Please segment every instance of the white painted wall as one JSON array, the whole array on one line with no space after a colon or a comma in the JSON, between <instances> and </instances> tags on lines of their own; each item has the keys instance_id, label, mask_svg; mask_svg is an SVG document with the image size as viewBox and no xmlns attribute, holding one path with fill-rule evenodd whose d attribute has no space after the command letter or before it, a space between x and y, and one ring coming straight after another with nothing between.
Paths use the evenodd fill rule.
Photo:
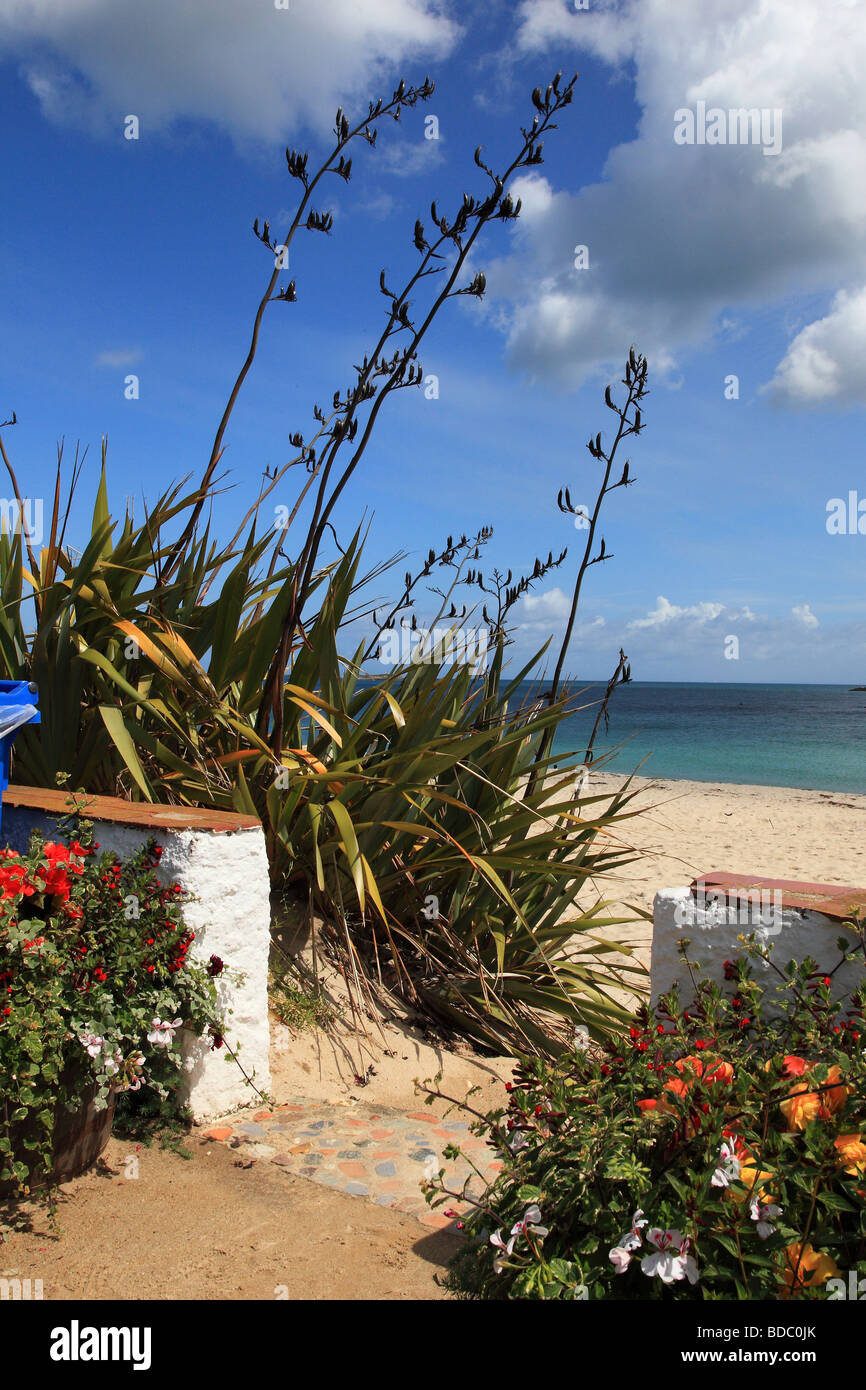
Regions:
<instances>
[{"instance_id":1,"label":"white painted wall","mask_svg":"<svg viewBox=\"0 0 866 1390\"><path fill-rule=\"evenodd\" d=\"M157 829L106 822L93 817L93 835L101 848L126 858L153 836L163 850L158 873L165 883L176 882L193 898L183 909L184 922L196 935L190 954L206 963L212 953L220 957L227 967L245 972L244 984L233 987L223 974L215 979L225 1017L225 1038L260 1091L269 1090L268 966L270 945L270 886L264 834L259 826L226 831ZM188 1103L196 1119L207 1119L259 1101L257 1094L246 1084L236 1063L227 1060L226 1048L213 1049L211 1041L183 1034L185 1082L180 1098ZM38 824L48 835L54 832L52 817L29 809L3 806L3 841L26 848L31 828Z\"/></svg>"},{"instance_id":2,"label":"white painted wall","mask_svg":"<svg viewBox=\"0 0 866 1390\"><path fill-rule=\"evenodd\" d=\"M651 966L651 996L653 1005L679 979L681 1001L687 1003L693 995L690 979L677 947L684 936L690 940L689 957L703 966L699 978L724 983L724 961L744 952L737 936L755 934L757 940L772 946L773 963L782 970L791 958L799 962L811 955L822 969L835 967L840 954L835 943L845 934L853 946L857 938L837 920L809 910L774 907L770 898L762 907L757 902L739 910L707 899L701 903L689 887L661 890L654 900ZM834 997L848 996L863 980L863 963L858 960L841 968L834 977ZM773 1015L772 996L779 979L769 964L752 963L756 980L765 974L769 996L767 1012Z\"/></svg>"}]
</instances>

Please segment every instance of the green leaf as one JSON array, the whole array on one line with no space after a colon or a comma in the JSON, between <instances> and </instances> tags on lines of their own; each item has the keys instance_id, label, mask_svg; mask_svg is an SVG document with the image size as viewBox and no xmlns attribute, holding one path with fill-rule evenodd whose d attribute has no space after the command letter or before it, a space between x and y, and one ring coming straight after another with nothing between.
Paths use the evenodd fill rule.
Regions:
<instances>
[{"instance_id":1,"label":"green leaf","mask_svg":"<svg viewBox=\"0 0 866 1390\"><path fill-rule=\"evenodd\" d=\"M142 768L132 739L125 725L122 713L117 707L100 705L99 709L104 723L123 761L148 801L153 801L153 796L146 777Z\"/></svg>"},{"instance_id":2,"label":"green leaf","mask_svg":"<svg viewBox=\"0 0 866 1390\"><path fill-rule=\"evenodd\" d=\"M339 800L335 799L328 804L335 821L340 835L343 850L348 860L359 904L363 912L365 903L365 892L363 868L359 846L351 819L346 809Z\"/></svg>"}]
</instances>

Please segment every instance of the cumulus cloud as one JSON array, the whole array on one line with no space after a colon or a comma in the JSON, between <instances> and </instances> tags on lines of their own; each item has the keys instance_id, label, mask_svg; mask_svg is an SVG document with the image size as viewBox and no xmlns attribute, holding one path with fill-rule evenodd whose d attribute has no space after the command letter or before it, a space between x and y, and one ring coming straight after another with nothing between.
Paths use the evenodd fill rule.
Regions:
<instances>
[{"instance_id":1,"label":"cumulus cloud","mask_svg":"<svg viewBox=\"0 0 866 1390\"><path fill-rule=\"evenodd\" d=\"M448 53L460 30L442 11L438 0L340 0L292 0L285 10L267 0L257 3L221 0L148 0L144 5L105 0L0 0L0 53L19 57L25 77L50 120L119 126L125 114L138 114L144 133L183 118L206 119L243 138L283 138L294 125L331 126L337 105L385 93L399 63L422 63Z\"/></svg>"},{"instance_id":2,"label":"cumulus cloud","mask_svg":"<svg viewBox=\"0 0 866 1390\"><path fill-rule=\"evenodd\" d=\"M837 405L866 404L866 286L855 292L839 291L827 316L808 325L793 340L767 389L768 395L778 403L803 408L818 405Z\"/></svg>"},{"instance_id":3,"label":"cumulus cloud","mask_svg":"<svg viewBox=\"0 0 866 1390\"><path fill-rule=\"evenodd\" d=\"M791 611L793 617L805 627L811 629L819 627L819 620L812 612L809 604L802 604L793 607Z\"/></svg>"},{"instance_id":4,"label":"cumulus cloud","mask_svg":"<svg viewBox=\"0 0 866 1390\"><path fill-rule=\"evenodd\" d=\"M670 603L668 599L661 595L657 597L656 608L648 613L646 617L630 621L627 625L627 630L638 630L644 628L654 628L685 619L701 624L714 621L725 611L725 606L721 603L706 601L687 607L680 607Z\"/></svg>"},{"instance_id":5,"label":"cumulus cloud","mask_svg":"<svg viewBox=\"0 0 866 1390\"><path fill-rule=\"evenodd\" d=\"M569 613L572 599L560 587L556 586L548 591L537 594L529 593L522 598L520 608L521 616L534 623L549 621L555 622L562 619L566 619Z\"/></svg>"},{"instance_id":6,"label":"cumulus cloud","mask_svg":"<svg viewBox=\"0 0 866 1390\"><path fill-rule=\"evenodd\" d=\"M523 53L572 47L632 72L641 115L635 138L611 150L600 181L573 192L558 191L543 175L523 179L524 214L514 231L513 253L489 267L488 285L506 314L509 353L514 364L572 387L618 364L630 341L651 357L655 369L671 372L683 351L720 333L723 320L768 303L782 304L794 293L833 293L862 285L866 276L866 83L866 33L859 0L838 0L828 8L807 0L732 0L722 8L679 0L597 0L584 12L555 0L522 0L517 46ZM728 112L742 108L782 112L781 153L767 156L759 143L677 144L674 139L677 110L698 110L700 101ZM836 378L814 390L813 399L829 400ZM588 246L589 265L575 267L575 247ZM860 356L860 391L866 379Z\"/></svg>"}]
</instances>

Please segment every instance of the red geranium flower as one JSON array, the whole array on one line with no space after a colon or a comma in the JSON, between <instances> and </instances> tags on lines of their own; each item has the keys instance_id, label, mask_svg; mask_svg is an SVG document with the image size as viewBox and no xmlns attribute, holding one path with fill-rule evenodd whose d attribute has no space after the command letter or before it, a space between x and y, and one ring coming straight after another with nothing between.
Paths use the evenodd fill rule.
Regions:
<instances>
[{"instance_id":1,"label":"red geranium flower","mask_svg":"<svg viewBox=\"0 0 866 1390\"><path fill-rule=\"evenodd\" d=\"M47 894L58 897L63 901L68 900L71 890L68 874L61 867L47 869L41 865L36 871L37 876L42 879L44 887L43 891Z\"/></svg>"},{"instance_id":2,"label":"red geranium flower","mask_svg":"<svg viewBox=\"0 0 866 1390\"><path fill-rule=\"evenodd\" d=\"M64 845L49 842L45 844L43 851L53 869L62 864L66 866L67 872L78 874L83 873L83 866L72 864L71 860L70 849Z\"/></svg>"},{"instance_id":3,"label":"red geranium flower","mask_svg":"<svg viewBox=\"0 0 866 1390\"><path fill-rule=\"evenodd\" d=\"M0 870L0 897L5 900L11 900L21 896L31 896L37 891L37 887L27 880L25 866L18 864L10 864Z\"/></svg>"}]
</instances>

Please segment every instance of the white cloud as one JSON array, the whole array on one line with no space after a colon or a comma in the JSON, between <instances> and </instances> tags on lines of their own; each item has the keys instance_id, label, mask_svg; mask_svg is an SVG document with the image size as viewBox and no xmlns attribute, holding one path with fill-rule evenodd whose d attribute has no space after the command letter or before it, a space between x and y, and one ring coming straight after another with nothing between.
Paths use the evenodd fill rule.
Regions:
<instances>
[{"instance_id":1,"label":"white cloud","mask_svg":"<svg viewBox=\"0 0 866 1390\"><path fill-rule=\"evenodd\" d=\"M241 137L284 139L292 126L330 127L337 106L388 93L398 64L418 65L449 52L460 30L442 13L438 0L339 0L291 0L289 9L279 9L269 0L151 0L135 5L109 0L0 0L0 51L20 58L26 78L49 119L68 124L75 121L120 128L125 114L139 115L143 136L180 118L207 119Z\"/></svg>"},{"instance_id":2,"label":"white cloud","mask_svg":"<svg viewBox=\"0 0 866 1390\"><path fill-rule=\"evenodd\" d=\"M534 623L555 622L566 619L570 611L572 599L558 586L543 593L537 594L529 593L522 598L520 607L521 617Z\"/></svg>"},{"instance_id":3,"label":"white cloud","mask_svg":"<svg viewBox=\"0 0 866 1390\"><path fill-rule=\"evenodd\" d=\"M397 199L390 193L384 191L373 195L357 205L358 211L365 213L376 220L389 220L397 210L398 204Z\"/></svg>"},{"instance_id":4,"label":"white cloud","mask_svg":"<svg viewBox=\"0 0 866 1390\"><path fill-rule=\"evenodd\" d=\"M382 145L378 151L379 169L383 172L399 178L412 177L432 170L443 162L442 140L429 140L422 137L415 140L405 138L399 143L389 142Z\"/></svg>"},{"instance_id":5,"label":"white cloud","mask_svg":"<svg viewBox=\"0 0 866 1390\"><path fill-rule=\"evenodd\" d=\"M634 75L635 97L641 112L636 138L611 150L602 179L573 193L556 190L546 178L523 179L524 215L514 229L513 254L487 268L491 295L507 308L508 348L515 365L571 386L620 364L630 342L646 353L656 374L670 372L685 349L725 332L722 322L798 294L830 293L864 284L866 272L866 83L866 33L860 0L839 0L827 7L810 0L733 0L721 7L680 0L596 0L588 11L575 11L560 0L522 0L518 47L521 52L586 50ZM673 139L676 110L709 106L782 110L782 151L766 157L758 145L677 145ZM575 246L589 246L589 269L574 268ZM562 121L564 139L581 101L579 81L575 105ZM866 374L861 356L858 380L862 396Z\"/></svg>"},{"instance_id":6,"label":"white cloud","mask_svg":"<svg viewBox=\"0 0 866 1390\"><path fill-rule=\"evenodd\" d=\"M97 356L94 364L98 367L120 368L133 365L140 361L143 354L139 348L130 347L102 351Z\"/></svg>"},{"instance_id":7,"label":"white cloud","mask_svg":"<svg viewBox=\"0 0 866 1390\"><path fill-rule=\"evenodd\" d=\"M809 604L802 604L793 607L791 611L793 617L801 623L807 628L813 629L819 627L819 620L812 612Z\"/></svg>"},{"instance_id":8,"label":"white cloud","mask_svg":"<svg viewBox=\"0 0 866 1390\"><path fill-rule=\"evenodd\" d=\"M716 620L725 610L725 604L706 601L687 607L680 607L670 603L664 596L658 596L655 609L650 611L645 618L631 620L627 625L628 631L664 626L684 619L702 625Z\"/></svg>"},{"instance_id":9,"label":"white cloud","mask_svg":"<svg viewBox=\"0 0 866 1390\"><path fill-rule=\"evenodd\" d=\"M739 680L814 680L817 669L827 681L847 682L859 677L866 658L866 621L862 618L840 625L822 626L808 603L798 604L783 614L756 613L747 603L739 606L716 601L676 604L661 595L646 616L629 619L627 614L577 622L566 662L566 671L581 671L597 678L614 667L619 647L625 648L634 679ZM556 589L544 617L521 622L514 633L513 664L529 657L552 631L555 639L547 653L556 652L566 623L561 604L556 602Z\"/></svg>"},{"instance_id":10,"label":"white cloud","mask_svg":"<svg viewBox=\"0 0 866 1390\"><path fill-rule=\"evenodd\" d=\"M839 291L827 316L808 325L793 340L772 381L766 389L771 398L782 404L798 407L833 404L843 405L866 404L866 291L865 287L856 292Z\"/></svg>"}]
</instances>

